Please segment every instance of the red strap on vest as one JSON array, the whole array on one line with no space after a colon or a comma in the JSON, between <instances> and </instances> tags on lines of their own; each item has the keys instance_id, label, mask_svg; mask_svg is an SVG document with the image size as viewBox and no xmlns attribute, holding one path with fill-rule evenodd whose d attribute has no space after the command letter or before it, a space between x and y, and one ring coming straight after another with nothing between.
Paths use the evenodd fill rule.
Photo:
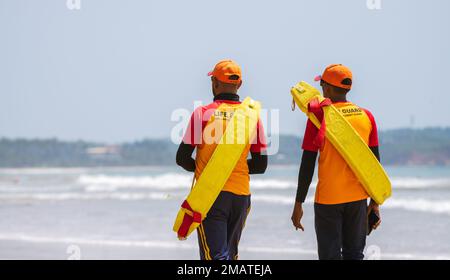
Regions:
<instances>
[{"instance_id":1,"label":"red strap on vest","mask_svg":"<svg viewBox=\"0 0 450 280\"><path fill-rule=\"evenodd\" d=\"M310 112L314 114L321 123L320 129L319 130L313 142L315 145L321 149L323 148L326 132L326 126L323 109L322 107L328 106L332 104L331 100L327 98L323 100L320 104L318 98L314 98L308 105L308 112Z\"/></svg>"},{"instance_id":2,"label":"red strap on vest","mask_svg":"<svg viewBox=\"0 0 450 280\"><path fill-rule=\"evenodd\" d=\"M178 231L178 236L181 237L186 237L189 229L192 224L192 223L196 222L197 223L201 223L202 219L201 218L201 213L200 213L193 211L188 202L186 200L182 203L181 207L190 211L194 214L192 216L186 213L184 216L183 221Z\"/></svg>"}]
</instances>

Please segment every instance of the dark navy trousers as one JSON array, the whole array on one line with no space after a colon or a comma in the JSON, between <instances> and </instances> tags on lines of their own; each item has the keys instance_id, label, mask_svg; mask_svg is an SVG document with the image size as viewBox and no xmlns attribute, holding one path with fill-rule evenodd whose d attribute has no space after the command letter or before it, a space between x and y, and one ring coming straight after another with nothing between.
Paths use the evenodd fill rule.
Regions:
<instances>
[{"instance_id":1,"label":"dark navy trousers","mask_svg":"<svg viewBox=\"0 0 450 280\"><path fill-rule=\"evenodd\" d=\"M200 252L200 258L203 260L231 260L238 259L238 247L242 231L244 227L247 216L250 210L250 196L237 195L230 192L221 192L204 220L197 230Z\"/></svg>"},{"instance_id":2,"label":"dark navy trousers","mask_svg":"<svg viewBox=\"0 0 450 280\"><path fill-rule=\"evenodd\" d=\"M315 226L317 239L319 260L338 260L342 259L349 260L361 260L365 257L363 253L366 244L367 226L367 199L348 203L329 205L315 203L314 207L315 213Z\"/></svg>"}]
</instances>

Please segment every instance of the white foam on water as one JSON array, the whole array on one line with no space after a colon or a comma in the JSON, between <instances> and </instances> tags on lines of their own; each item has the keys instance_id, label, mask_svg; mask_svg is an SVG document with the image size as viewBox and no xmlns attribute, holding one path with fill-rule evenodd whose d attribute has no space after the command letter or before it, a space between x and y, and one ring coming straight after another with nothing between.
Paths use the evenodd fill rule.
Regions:
<instances>
[{"instance_id":1,"label":"white foam on water","mask_svg":"<svg viewBox=\"0 0 450 280\"><path fill-rule=\"evenodd\" d=\"M392 177L391 180L392 185L394 188L405 189L439 188L443 188L450 187L450 178L429 178L409 177Z\"/></svg>"},{"instance_id":2,"label":"white foam on water","mask_svg":"<svg viewBox=\"0 0 450 280\"><path fill-rule=\"evenodd\" d=\"M77 183L83 185L87 191L97 192L98 191L114 191L127 188L142 188L159 190L180 189L190 189L192 182L192 176L188 175L173 173L167 173L155 176L120 176L98 175L82 175L78 178ZM251 189L288 189L296 187L296 183L287 180L267 179L255 179L251 181Z\"/></svg>"},{"instance_id":3,"label":"white foam on water","mask_svg":"<svg viewBox=\"0 0 450 280\"><path fill-rule=\"evenodd\" d=\"M0 185L0 197L2 193L28 193L39 192L48 193L55 192L53 193L59 192L59 193L73 190L73 187L69 185L65 185L63 186L59 185L55 186L28 186L16 185Z\"/></svg>"},{"instance_id":4,"label":"white foam on water","mask_svg":"<svg viewBox=\"0 0 450 280\"><path fill-rule=\"evenodd\" d=\"M0 240L5 241L15 241L48 244L49 243L54 243L99 246L126 247L148 248L169 249L179 249L192 250L197 249L197 245L176 241L156 241L134 240L93 239L64 237L66 238L50 237L32 236L19 233L21 234L0 234ZM289 247L284 248L276 247L265 247L241 246L239 249L240 251L256 253L282 254L295 255L308 255L312 258L316 258L317 253L315 250L311 250ZM404 253L386 253L382 252L380 257L386 259L450 259L450 256L440 255Z\"/></svg>"},{"instance_id":5,"label":"white foam on water","mask_svg":"<svg viewBox=\"0 0 450 280\"><path fill-rule=\"evenodd\" d=\"M450 215L450 200L440 200L418 199L405 199L389 198L382 206L383 208L394 209L402 209L412 211L417 211L430 213L437 214L443 214ZM252 195L252 201L262 202L266 203L286 205L293 205L295 200L294 197L278 195ZM305 203L310 204L314 202L314 197L308 197L305 201Z\"/></svg>"},{"instance_id":6,"label":"white foam on water","mask_svg":"<svg viewBox=\"0 0 450 280\"><path fill-rule=\"evenodd\" d=\"M251 189L292 189L297 187L297 182L285 180L271 179L252 179L250 183ZM312 186L316 184L317 183L313 181Z\"/></svg>"},{"instance_id":7,"label":"white foam on water","mask_svg":"<svg viewBox=\"0 0 450 280\"><path fill-rule=\"evenodd\" d=\"M191 244L184 244L181 242L153 241L144 241L124 240L96 239L74 238L43 237L37 236L32 236L24 234L0 234L0 240L18 241L38 243L64 243L82 245L107 246L135 247L151 248L174 249L192 249L197 247Z\"/></svg>"},{"instance_id":8,"label":"white foam on water","mask_svg":"<svg viewBox=\"0 0 450 280\"><path fill-rule=\"evenodd\" d=\"M389 208L399 208L412 211L418 211L439 214L445 214L450 215L450 200L438 200L416 199L390 199L385 202L382 207Z\"/></svg>"},{"instance_id":9,"label":"white foam on water","mask_svg":"<svg viewBox=\"0 0 450 280\"><path fill-rule=\"evenodd\" d=\"M275 204L287 205L291 205L293 206L295 202L295 198L294 196L290 197L291 196L273 195L264 195L260 194L262 195L252 195L251 199L252 201L268 203ZM308 197L305 201L305 203L309 203L307 204L313 203L314 199L312 197Z\"/></svg>"},{"instance_id":10,"label":"white foam on water","mask_svg":"<svg viewBox=\"0 0 450 280\"><path fill-rule=\"evenodd\" d=\"M88 169L86 168L0 168L0 174L11 175L58 175L65 174L63 175L74 174L79 174L86 173Z\"/></svg>"},{"instance_id":11,"label":"white foam on water","mask_svg":"<svg viewBox=\"0 0 450 280\"><path fill-rule=\"evenodd\" d=\"M149 200L160 200L181 199L185 195L177 194L171 194L160 192L110 192L88 193L66 192L64 193L6 193L0 194L0 200L6 200L15 201L19 200L32 201L40 201L44 200L53 201L78 200L113 200L126 201ZM404 199L390 198L383 204L382 208L395 209L401 209L411 211L417 211L435 214L443 214L450 215L450 200L411 199ZM293 205L295 200L294 196L263 194L252 195L252 201L264 203L289 206ZM314 203L314 198L310 196L306 199L305 203L310 204Z\"/></svg>"},{"instance_id":12,"label":"white foam on water","mask_svg":"<svg viewBox=\"0 0 450 280\"><path fill-rule=\"evenodd\" d=\"M126 188L142 188L159 190L178 189L189 189L192 182L192 175L173 173L165 173L157 176L124 176L98 175L81 175L78 179L78 183L85 187L86 191L113 191ZM450 178L430 178L408 177L392 177L391 181L394 189L418 189L441 188L450 188ZM295 189L297 186L297 182L293 180L283 179L252 179L250 183L252 189ZM317 183L315 180L310 186L314 188Z\"/></svg>"},{"instance_id":13,"label":"white foam on water","mask_svg":"<svg viewBox=\"0 0 450 280\"><path fill-rule=\"evenodd\" d=\"M82 185L87 186L84 188L88 191L113 191L125 188L143 188L160 190L177 189L183 188L188 189L190 188L192 181L192 176L188 175L173 173L165 173L165 174L154 176L120 176L98 175L82 175L79 177L77 182Z\"/></svg>"},{"instance_id":14,"label":"white foam on water","mask_svg":"<svg viewBox=\"0 0 450 280\"><path fill-rule=\"evenodd\" d=\"M45 200L52 201L80 200L119 200L123 201L144 200L166 200L175 197L168 194L162 193L122 193L119 192L115 193L39 193L17 194L0 194L0 200L14 200L37 201Z\"/></svg>"}]
</instances>

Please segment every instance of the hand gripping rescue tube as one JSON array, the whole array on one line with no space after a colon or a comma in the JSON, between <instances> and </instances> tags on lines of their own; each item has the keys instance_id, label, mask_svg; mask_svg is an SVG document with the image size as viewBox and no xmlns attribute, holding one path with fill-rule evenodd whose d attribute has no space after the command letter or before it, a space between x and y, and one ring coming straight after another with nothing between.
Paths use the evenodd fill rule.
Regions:
<instances>
[{"instance_id":1,"label":"hand gripping rescue tube","mask_svg":"<svg viewBox=\"0 0 450 280\"><path fill-rule=\"evenodd\" d=\"M323 144L325 136L345 160L361 183L370 197L377 203L381 205L385 200L391 196L391 183L384 169L368 146L342 114L332 105L331 100L323 97L317 89L307 83L302 81L291 89L291 93L296 104L308 117L319 130L315 142L320 148Z\"/></svg>"},{"instance_id":2,"label":"hand gripping rescue tube","mask_svg":"<svg viewBox=\"0 0 450 280\"><path fill-rule=\"evenodd\" d=\"M177 234L180 240L186 239L201 223L205 219L208 212L214 203L252 137L256 135L256 130L261 104L247 97L242 103L234 112L233 117L229 120L224 133L202 173L201 173L187 198L182 204L175 221L173 229Z\"/></svg>"}]
</instances>

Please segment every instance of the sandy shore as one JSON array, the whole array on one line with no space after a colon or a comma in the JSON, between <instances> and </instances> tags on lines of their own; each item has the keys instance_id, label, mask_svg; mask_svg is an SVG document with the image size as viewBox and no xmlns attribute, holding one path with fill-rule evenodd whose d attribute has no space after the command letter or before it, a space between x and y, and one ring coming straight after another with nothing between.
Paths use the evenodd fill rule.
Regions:
<instances>
[{"instance_id":1,"label":"sandy shore","mask_svg":"<svg viewBox=\"0 0 450 280\"><path fill-rule=\"evenodd\" d=\"M115 245L111 246L83 244L79 245L66 243L48 242L36 242L4 240L0 242L0 259L11 259L15 260L24 259L37 259L42 260L51 259L64 260L79 256L82 259L92 259L121 260L125 259L140 260L153 260L160 259L164 260L181 259L185 260L194 259L198 259L198 253L197 248L184 248L158 249L141 246L127 246ZM314 259L315 257L313 253L296 253L288 252L284 254L280 252L262 252L255 248L247 248L243 247L241 254L241 259Z\"/></svg>"}]
</instances>

